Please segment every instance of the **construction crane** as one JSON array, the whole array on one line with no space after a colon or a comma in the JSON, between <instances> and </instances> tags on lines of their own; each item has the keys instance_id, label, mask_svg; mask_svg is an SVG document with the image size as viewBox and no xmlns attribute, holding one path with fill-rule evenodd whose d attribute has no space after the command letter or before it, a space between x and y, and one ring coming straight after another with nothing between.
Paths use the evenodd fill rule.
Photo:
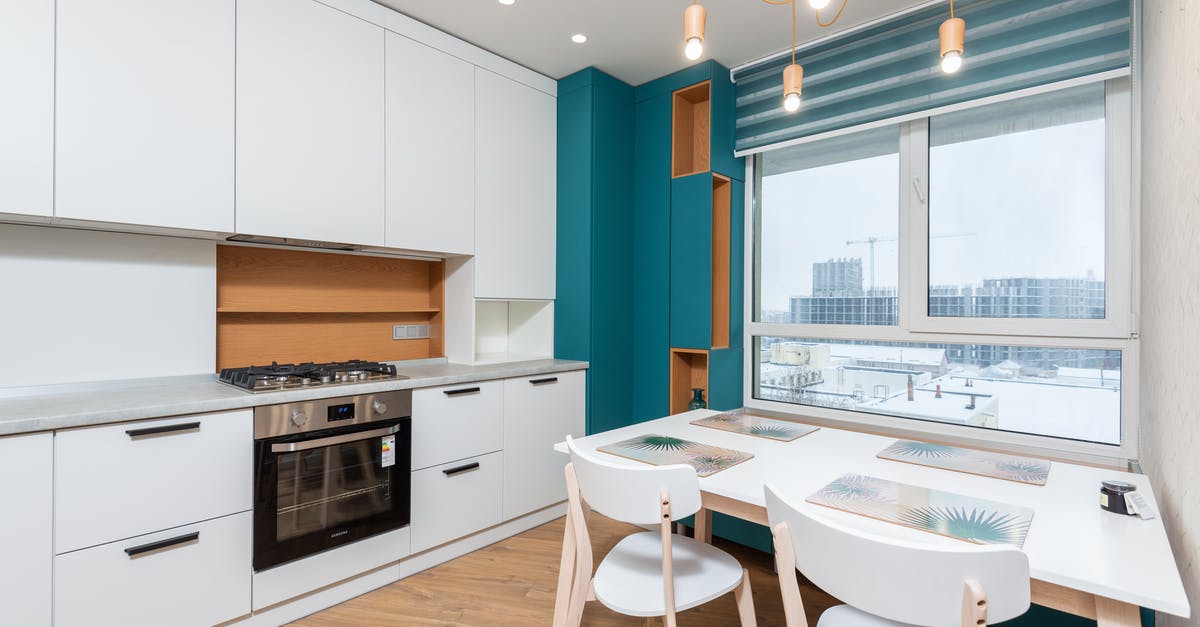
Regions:
<instances>
[{"instance_id":1,"label":"construction crane","mask_svg":"<svg viewBox=\"0 0 1200 627\"><path fill-rule=\"evenodd\" d=\"M873 295L876 287L875 282L875 245L879 242L887 242L898 241L898 237L884 237L870 236L866 238L846 241L846 245L867 244L869 247L869 270L870 290L868 293ZM931 235L929 239L938 239L964 237L974 237L976 233L956 233L954 234Z\"/></svg>"}]
</instances>

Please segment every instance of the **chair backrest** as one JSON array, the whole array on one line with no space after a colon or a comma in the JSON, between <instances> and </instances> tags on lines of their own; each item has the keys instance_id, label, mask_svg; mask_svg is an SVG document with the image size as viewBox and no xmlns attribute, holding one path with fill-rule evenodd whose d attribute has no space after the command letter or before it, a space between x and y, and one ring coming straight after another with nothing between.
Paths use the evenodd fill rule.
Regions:
<instances>
[{"instance_id":1,"label":"chair backrest","mask_svg":"<svg viewBox=\"0 0 1200 627\"><path fill-rule=\"evenodd\" d=\"M1030 604L1029 568L1027 556L1017 547L992 545L945 546L910 542L873 535L803 511L785 500L771 484L764 487L768 518L773 529L781 522L786 524L792 541L797 569L814 584L843 602L863 611L895 621L934 627L962 625L964 585L967 581L978 582L986 596L986 611L989 624L1004 621L1026 613Z\"/></svg>"},{"instance_id":2,"label":"chair backrest","mask_svg":"<svg viewBox=\"0 0 1200 627\"><path fill-rule=\"evenodd\" d=\"M693 514L701 508L701 502L698 478L693 467L687 465L649 466L638 468L614 464L595 455L582 452L568 435L566 442L582 496L591 508L610 518L637 525L661 524L661 494L665 489L671 501L671 520L677 520Z\"/></svg>"}]
</instances>

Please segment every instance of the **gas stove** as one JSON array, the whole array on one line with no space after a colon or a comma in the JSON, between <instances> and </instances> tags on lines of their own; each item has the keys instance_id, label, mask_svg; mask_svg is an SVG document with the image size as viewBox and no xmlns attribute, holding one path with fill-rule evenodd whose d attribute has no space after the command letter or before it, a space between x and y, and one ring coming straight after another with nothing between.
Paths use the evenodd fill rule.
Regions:
<instances>
[{"instance_id":1,"label":"gas stove","mask_svg":"<svg viewBox=\"0 0 1200 627\"><path fill-rule=\"evenodd\" d=\"M394 365L378 362L353 360L344 362L285 364L272 363L268 366L256 366L222 369L219 374L219 381L237 388L254 393L306 388L403 379L408 377L398 374Z\"/></svg>"}]
</instances>

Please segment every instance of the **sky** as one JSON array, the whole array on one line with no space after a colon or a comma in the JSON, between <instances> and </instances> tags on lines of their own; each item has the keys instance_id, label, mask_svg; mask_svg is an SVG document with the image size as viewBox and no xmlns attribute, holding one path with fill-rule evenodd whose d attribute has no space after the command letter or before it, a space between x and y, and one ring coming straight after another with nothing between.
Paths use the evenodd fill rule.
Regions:
<instances>
[{"instance_id":1,"label":"sky","mask_svg":"<svg viewBox=\"0 0 1200 627\"><path fill-rule=\"evenodd\" d=\"M1046 278L1104 276L1105 131L1103 118L932 147L929 192L930 230L936 237L930 246L930 282L936 285L976 285L986 278L1025 276ZM899 157L893 154L764 177L762 184L762 309L787 310L790 296L811 294L812 262L845 257L862 257L864 288L869 288L870 267L867 244L846 245L846 241L878 237L876 245L875 272L877 287L898 285Z\"/></svg>"}]
</instances>

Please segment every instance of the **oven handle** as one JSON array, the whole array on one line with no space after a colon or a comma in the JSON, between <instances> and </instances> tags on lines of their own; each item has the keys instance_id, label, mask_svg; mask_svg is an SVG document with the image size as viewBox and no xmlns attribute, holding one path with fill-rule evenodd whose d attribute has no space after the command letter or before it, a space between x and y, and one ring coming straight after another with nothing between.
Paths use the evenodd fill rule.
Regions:
<instances>
[{"instance_id":1,"label":"oven handle","mask_svg":"<svg viewBox=\"0 0 1200 627\"><path fill-rule=\"evenodd\" d=\"M393 426L362 432L357 432L317 439L296 442L276 443L271 445L271 453L294 452L363 440L397 433L400 429L400 425Z\"/></svg>"}]
</instances>

